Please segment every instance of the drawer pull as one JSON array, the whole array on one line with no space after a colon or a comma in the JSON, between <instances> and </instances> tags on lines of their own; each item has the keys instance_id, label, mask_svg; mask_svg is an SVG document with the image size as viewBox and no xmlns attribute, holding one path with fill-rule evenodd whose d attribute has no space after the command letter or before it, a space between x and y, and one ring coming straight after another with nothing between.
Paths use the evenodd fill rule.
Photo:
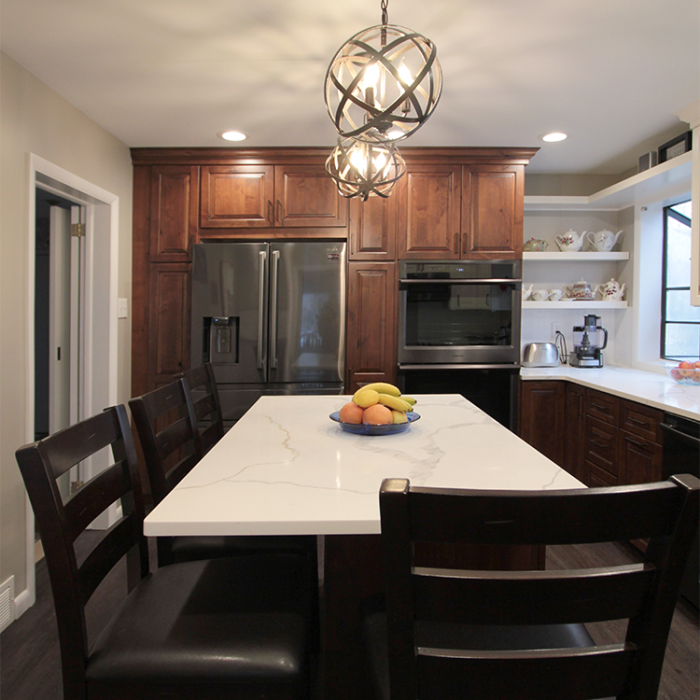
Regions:
<instances>
[{"instance_id":1,"label":"drawer pull","mask_svg":"<svg viewBox=\"0 0 700 700\"><path fill-rule=\"evenodd\" d=\"M645 421L641 421L631 416L627 416L626 420L629 422L641 427L649 427L649 422Z\"/></svg>"},{"instance_id":2,"label":"drawer pull","mask_svg":"<svg viewBox=\"0 0 700 700\"><path fill-rule=\"evenodd\" d=\"M605 449L609 448L610 444L605 442L601 442L594 440L590 440L590 443L595 446Z\"/></svg>"},{"instance_id":3,"label":"drawer pull","mask_svg":"<svg viewBox=\"0 0 700 700\"><path fill-rule=\"evenodd\" d=\"M591 406L595 408L604 412L609 412L609 407L595 403L596 402L591 402Z\"/></svg>"},{"instance_id":4,"label":"drawer pull","mask_svg":"<svg viewBox=\"0 0 700 700\"><path fill-rule=\"evenodd\" d=\"M645 442L639 441L632 438L628 436L625 436L625 440L631 444L632 444L638 447L646 449L647 447L647 443Z\"/></svg>"}]
</instances>

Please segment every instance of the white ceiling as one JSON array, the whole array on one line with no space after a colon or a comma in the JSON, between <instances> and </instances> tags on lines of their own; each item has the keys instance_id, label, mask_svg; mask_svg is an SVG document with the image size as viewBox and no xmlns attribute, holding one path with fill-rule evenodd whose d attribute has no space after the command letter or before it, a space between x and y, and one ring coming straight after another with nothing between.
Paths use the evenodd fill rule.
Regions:
<instances>
[{"instance_id":1,"label":"white ceiling","mask_svg":"<svg viewBox=\"0 0 700 700\"><path fill-rule=\"evenodd\" d=\"M352 34L380 22L380 0L1 0L1 50L130 147L227 146L216 134L233 127L250 135L244 146L334 146L336 135L324 104L323 84L329 59ZM432 118L404 144L412 146L541 146L527 172L616 174L637 166L638 156L686 129L674 114L700 98L700 2L693 0L390 0L388 21L420 32L435 42L444 75L443 95ZM537 136L551 130L565 130L570 139L558 144L543 144Z\"/></svg>"}]
</instances>

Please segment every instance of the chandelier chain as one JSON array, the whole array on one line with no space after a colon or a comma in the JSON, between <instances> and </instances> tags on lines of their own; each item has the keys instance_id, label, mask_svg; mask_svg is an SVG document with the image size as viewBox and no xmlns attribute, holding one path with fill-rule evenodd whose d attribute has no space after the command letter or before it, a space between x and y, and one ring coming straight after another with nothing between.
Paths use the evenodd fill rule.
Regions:
<instances>
[{"instance_id":1,"label":"chandelier chain","mask_svg":"<svg viewBox=\"0 0 700 700\"><path fill-rule=\"evenodd\" d=\"M382 19L381 20L382 25L388 25L388 0L381 0Z\"/></svg>"}]
</instances>

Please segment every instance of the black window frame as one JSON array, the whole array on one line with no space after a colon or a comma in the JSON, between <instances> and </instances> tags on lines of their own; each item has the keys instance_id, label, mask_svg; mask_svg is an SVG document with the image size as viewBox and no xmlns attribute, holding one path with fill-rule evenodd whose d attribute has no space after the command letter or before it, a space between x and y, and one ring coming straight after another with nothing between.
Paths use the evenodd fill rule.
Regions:
<instances>
[{"instance_id":1,"label":"black window frame","mask_svg":"<svg viewBox=\"0 0 700 700\"><path fill-rule=\"evenodd\" d=\"M687 290L690 294L690 285L686 286L667 286L667 267L668 245L668 222L670 217L691 228L691 219L685 216L673 208L686 203L691 200L687 200L663 207L663 244L662 267L661 306L661 315L660 358L667 360L673 360L677 361L686 358L671 357L666 354L666 327L669 322L666 315L666 307L667 291L682 291ZM700 322L694 321L673 321L672 323L677 324L700 325Z\"/></svg>"}]
</instances>

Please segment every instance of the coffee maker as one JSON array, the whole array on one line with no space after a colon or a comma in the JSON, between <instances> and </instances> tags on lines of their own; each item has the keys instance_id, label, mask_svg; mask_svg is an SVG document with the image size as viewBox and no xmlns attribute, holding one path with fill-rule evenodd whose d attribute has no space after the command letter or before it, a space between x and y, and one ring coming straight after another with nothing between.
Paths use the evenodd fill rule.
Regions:
<instances>
[{"instance_id":1,"label":"coffee maker","mask_svg":"<svg viewBox=\"0 0 700 700\"><path fill-rule=\"evenodd\" d=\"M603 367L603 361L602 350L607 346L608 334L607 330L598 325L599 317L593 314L584 316L584 325L573 327L573 340L574 348L569 359L569 365L576 367Z\"/></svg>"}]
</instances>

